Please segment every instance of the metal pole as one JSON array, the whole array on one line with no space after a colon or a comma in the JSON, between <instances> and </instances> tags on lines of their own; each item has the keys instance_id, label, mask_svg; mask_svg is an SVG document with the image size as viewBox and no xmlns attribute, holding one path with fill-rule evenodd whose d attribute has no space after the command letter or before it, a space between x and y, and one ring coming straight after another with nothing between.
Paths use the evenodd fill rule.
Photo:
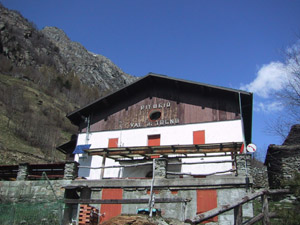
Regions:
<instances>
[{"instance_id":1,"label":"metal pole","mask_svg":"<svg viewBox=\"0 0 300 225\"><path fill-rule=\"evenodd\" d=\"M242 153L244 153L244 149L246 148L246 143L245 139L244 126L243 118L242 109L241 97L241 93L239 91L239 104L241 117L242 133L243 137L243 141L244 145L243 143L244 148ZM245 172L246 178L245 177L246 186L247 191L249 187L249 179L248 175L247 162L247 157L245 152Z\"/></svg>"},{"instance_id":2,"label":"metal pole","mask_svg":"<svg viewBox=\"0 0 300 225\"><path fill-rule=\"evenodd\" d=\"M150 191L149 207L149 217L152 217L152 209L154 205L153 193L153 189L155 177L155 164L156 162L154 158L153 161L153 170L152 179Z\"/></svg>"},{"instance_id":3,"label":"metal pole","mask_svg":"<svg viewBox=\"0 0 300 225\"><path fill-rule=\"evenodd\" d=\"M242 131L243 139L244 147L243 152L246 146L245 138L244 127L243 114L242 110L241 95L239 91L239 105L240 111L241 121Z\"/></svg>"}]
</instances>

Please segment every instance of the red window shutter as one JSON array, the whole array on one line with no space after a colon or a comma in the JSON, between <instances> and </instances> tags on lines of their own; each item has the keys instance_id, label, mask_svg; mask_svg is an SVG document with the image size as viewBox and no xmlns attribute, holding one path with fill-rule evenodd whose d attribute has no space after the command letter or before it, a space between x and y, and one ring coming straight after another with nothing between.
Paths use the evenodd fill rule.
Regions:
<instances>
[{"instance_id":1,"label":"red window shutter","mask_svg":"<svg viewBox=\"0 0 300 225\"><path fill-rule=\"evenodd\" d=\"M110 139L109 140L108 147L110 148L114 148L118 147L118 138L112 138Z\"/></svg>"},{"instance_id":2,"label":"red window shutter","mask_svg":"<svg viewBox=\"0 0 300 225\"><path fill-rule=\"evenodd\" d=\"M217 207L217 191L215 190L197 190L197 214L201 213L206 212ZM202 223L214 222L216 222L218 221L218 217L217 216Z\"/></svg>"},{"instance_id":3,"label":"red window shutter","mask_svg":"<svg viewBox=\"0 0 300 225\"><path fill-rule=\"evenodd\" d=\"M148 146L160 146L160 135L149 135L148 138Z\"/></svg>"},{"instance_id":4,"label":"red window shutter","mask_svg":"<svg viewBox=\"0 0 300 225\"><path fill-rule=\"evenodd\" d=\"M101 221L99 222L103 223L103 222L108 220L113 217L120 215L122 210L122 205L120 204L103 204L102 203L100 212L101 214ZM123 194L123 190L121 189L102 189L102 199L122 199Z\"/></svg>"},{"instance_id":5,"label":"red window shutter","mask_svg":"<svg viewBox=\"0 0 300 225\"><path fill-rule=\"evenodd\" d=\"M203 130L199 130L201 131L194 131L193 134L193 144L205 144L205 131Z\"/></svg>"}]
</instances>

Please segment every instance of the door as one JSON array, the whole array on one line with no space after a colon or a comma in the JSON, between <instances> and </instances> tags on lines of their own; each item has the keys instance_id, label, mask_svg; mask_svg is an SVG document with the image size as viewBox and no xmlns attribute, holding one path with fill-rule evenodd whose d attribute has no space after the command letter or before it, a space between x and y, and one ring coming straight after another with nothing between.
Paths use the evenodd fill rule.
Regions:
<instances>
[{"instance_id":1,"label":"door","mask_svg":"<svg viewBox=\"0 0 300 225\"><path fill-rule=\"evenodd\" d=\"M100 222L103 223L103 222L108 220L113 217L120 215L122 210L122 205L120 204L103 204L102 203L100 212L101 216ZM122 189L102 189L102 199L122 199L123 191Z\"/></svg>"},{"instance_id":2,"label":"door","mask_svg":"<svg viewBox=\"0 0 300 225\"><path fill-rule=\"evenodd\" d=\"M217 207L217 191L212 189L210 190L197 190L197 214L201 213L206 212ZM219 221L217 216L214 217L202 223L215 222Z\"/></svg>"}]
</instances>

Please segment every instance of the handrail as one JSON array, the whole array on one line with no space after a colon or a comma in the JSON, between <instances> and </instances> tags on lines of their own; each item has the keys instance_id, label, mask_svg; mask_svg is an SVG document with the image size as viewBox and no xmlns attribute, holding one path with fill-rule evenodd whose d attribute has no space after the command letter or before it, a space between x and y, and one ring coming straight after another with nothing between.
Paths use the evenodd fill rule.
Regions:
<instances>
[{"instance_id":1,"label":"handrail","mask_svg":"<svg viewBox=\"0 0 300 225\"><path fill-rule=\"evenodd\" d=\"M269 190L266 189L264 190L247 195L242 198L238 200L234 201L235 203L227 205L220 206L211 210L207 211L207 212L196 215L197 216L192 219L188 219L184 221L187 223L192 224L197 224L219 215L230 210L235 209L234 211L235 215L235 224L238 225L242 224L241 221L242 214L241 210L241 206L246 203L258 197L263 196L274 194L286 194L291 192L287 189ZM260 221L258 220L269 218L270 215L268 211L268 204L267 199L265 196L263 199L263 207L264 213L263 211L263 216L260 214L253 218L252 219L252 220L256 219L255 222ZM247 225L254 224L248 222ZM264 223L267 224L269 223Z\"/></svg>"}]
</instances>

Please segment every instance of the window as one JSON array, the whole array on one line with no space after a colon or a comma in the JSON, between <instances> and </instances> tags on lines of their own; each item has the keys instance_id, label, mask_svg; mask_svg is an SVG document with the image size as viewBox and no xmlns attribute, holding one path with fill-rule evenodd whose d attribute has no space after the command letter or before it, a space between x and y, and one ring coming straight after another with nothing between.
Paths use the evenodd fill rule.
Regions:
<instances>
[{"instance_id":1,"label":"window","mask_svg":"<svg viewBox=\"0 0 300 225\"><path fill-rule=\"evenodd\" d=\"M162 114L160 110L152 110L149 114L149 118L151 121L155 121L160 119Z\"/></svg>"},{"instance_id":2,"label":"window","mask_svg":"<svg viewBox=\"0 0 300 225\"><path fill-rule=\"evenodd\" d=\"M117 148L118 146L118 138L111 138L110 140L109 138L108 147L111 148Z\"/></svg>"},{"instance_id":3,"label":"window","mask_svg":"<svg viewBox=\"0 0 300 225\"><path fill-rule=\"evenodd\" d=\"M160 146L160 136L159 134L157 135L148 135L148 146Z\"/></svg>"},{"instance_id":4,"label":"window","mask_svg":"<svg viewBox=\"0 0 300 225\"><path fill-rule=\"evenodd\" d=\"M203 130L199 130L201 131L194 131L193 134L193 144L197 145L201 144L205 144L205 131Z\"/></svg>"}]
</instances>

